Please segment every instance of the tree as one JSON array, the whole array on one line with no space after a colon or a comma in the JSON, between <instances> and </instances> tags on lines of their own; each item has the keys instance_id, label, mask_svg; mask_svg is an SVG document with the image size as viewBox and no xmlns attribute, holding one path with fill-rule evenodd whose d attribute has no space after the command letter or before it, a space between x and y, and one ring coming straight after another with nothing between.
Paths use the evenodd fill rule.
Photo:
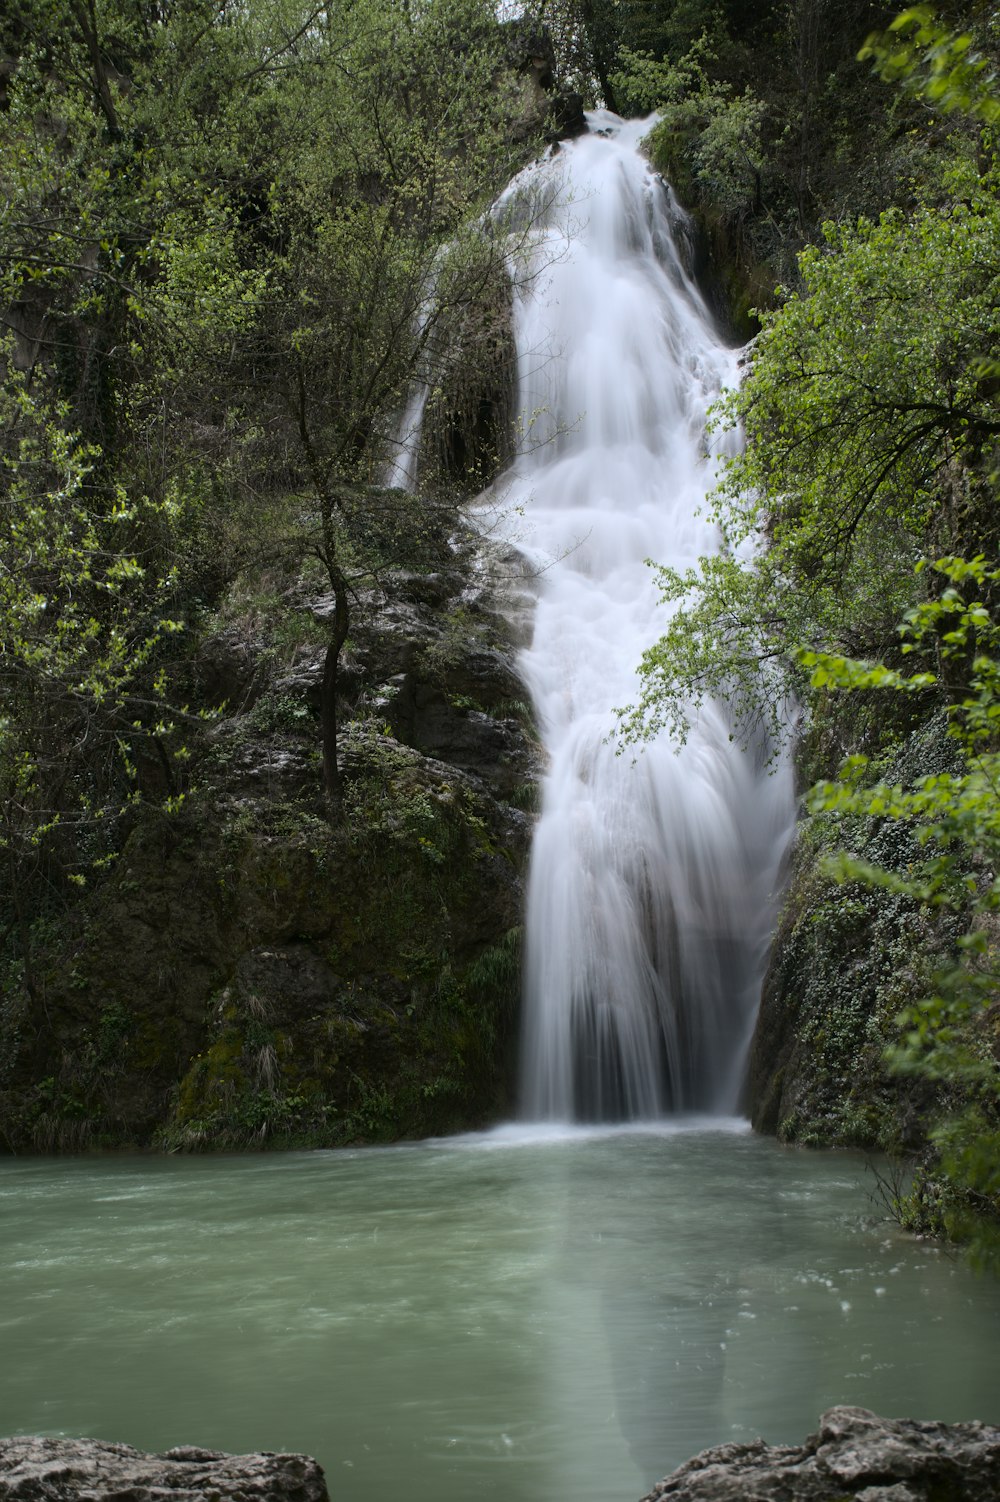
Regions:
<instances>
[{"instance_id":1,"label":"tree","mask_svg":"<svg viewBox=\"0 0 1000 1502\"><path fill-rule=\"evenodd\" d=\"M916 6L899 14L884 33L871 33L859 55L861 61L870 59L884 81L897 84L941 113L957 112L976 117L991 126L1000 121L1000 100L997 69L975 46L971 33L958 33L939 23L931 6Z\"/></svg>"},{"instance_id":2,"label":"tree","mask_svg":"<svg viewBox=\"0 0 1000 1502\"><path fill-rule=\"evenodd\" d=\"M340 653L349 631L353 590L373 562L358 551L372 525L369 510L401 507L378 482L388 462L394 432L415 382L431 390L452 354L442 336L461 312L488 301L504 303L510 248L504 225L487 214L492 202L531 147L512 130L518 86L505 61L503 32L482 0L429 0L420 6L354 6L345 32L331 28L317 43L313 71L279 101L279 119L285 150L268 202L269 233L281 248L270 260L269 288L256 326L261 374L256 373L257 396L269 405L279 442L304 465L316 518L315 551L322 563L333 601L321 701L324 785L332 808L339 802L337 695Z\"/></svg>"},{"instance_id":3,"label":"tree","mask_svg":"<svg viewBox=\"0 0 1000 1502\"><path fill-rule=\"evenodd\" d=\"M66 410L48 408L31 395L24 377L14 377L0 400L0 816L0 839L26 991L35 999L29 900L37 876L83 884L90 870L114 855L114 822L122 806L139 798L138 763L149 745L158 759L158 782L169 800L177 795L172 763L184 750L173 743L164 676L155 666L162 642L180 627L165 610L176 582L170 573L152 577L143 560L143 537L150 527L169 528L175 518L176 502L134 501L120 488L95 511L86 485L101 455L65 429Z\"/></svg>"},{"instance_id":4,"label":"tree","mask_svg":"<svg viewBox=\"0 0 1000 1502\"><path fill-rule=\"evenodd\" d=\"M893 37L871 38L865 53L937 110L974 116L975 130L962 123L942 142L910 209L825 227L823 242L799 256L799 282L763 320L742 389L725 397L717 417L723 425L743 424L747 448L726 465L713 501L724 550L686 573L659 569L665 600L675 611L660 642L646 655L644 696L624 721L626 735L668 722L681 733L704 693L729 696L745 740L762 718L780 736L786 697L795 692L816 726L830 725L832 695L869 703L878 749L891 742L894 725L944 710L959 754L959 769L897 787L877 779L866 756L854 753L836 776L816 784L807 800L813 814L902 824L927 854L904 870L889 870L842 852L828 867L842 878L888 889L928 909L951 909L969 924L955 964L937 977L934 993L902 1015L893 1064L936 1082L939 1105L931 1149L902 1212L910 1224L966 1239L979 1262L1000 1272L1000 1074L995 1026L998 823L998 588L996 512L1000 418L995 351L1000 346L997 163L991 135L977 124L992 120L993 74L969 46L918 10L896 23L911 44L900 49Z\"/></svg>"},{"instance_id":5,"label":"tree","mask_svg":"<svg viewBox=\"0 0 1000 1502\"><path fill-rule=\"evenodd\" d=\"M771 305L775 281L796 285L796 253L817 237L823 220L876 214L893 202L908 207L910 179L921 167L921 111L907 97L879 90L855 54L866 33L883 15L871 0L797 0L782 7L686 3L631 6L623 2L612 9L618 29L610 74L619 108L626 113L656 109L661 118L651 136L651 157L696 217L733 326L745 336L754 331L752 308Z\"/></svg>"},{"instance_id":6,"label":"tree","mask_svg":"<svg viewBox=\"0 0 1000 1502\"><path fill-rule=\"evenodd\" d=\"M727 52L730 63L738 57L745 68L747 50L759 42L771 48L780 11L776 4L749 3L745 0L637 0L539 0L529 9L535 21L552 29L561 66L581 83L598 83L603 104L614 110L630 111L637 106L626 80L632 62L637 56L668 66L679 62L699 40L707 37L715 49Z\"/></svg>"},{"instance_id":7,"label":"tree","mask_svg":"<svg viewBox=\"0 0 1000 1502\"><path fill-rule=\"evenodd\" d=\"M854 655L883 651L894 640L894 622L912 598L912 567L923 553L997 545L994 479L1000 423L996 384L983 365L984 353L1000 344L1000 270L995 253L1000 227L996 166L983 173L960 156L946 172L947 198L928 194L909 216L894 210L852 226L826 225L824 243L800 255L801 290L787 292L780 308L763 316L744 384L725 398L715 418L721 426L743 425L747 448L726 464L713 504L723 537L723 553L682 575L668 568L658 570L665 602L678 609L662 639L645 655L643 699L626 725L631 734L664 719L680 727L701 695L735 689L745 732L762 712L777 731L783 696L796 685L790 649L839 647Z\"/></svg>"},{"instance_id":8,"label":"tree","mask_svg":"<svg viewBox=\"0 0 1000 1502\"><path fill-rule=\"evenodd\" d=\"M620 95L634 109L655 110L661 115L648 138L652 155L686 202L708 204L725 215L760 207L765 158L762 133L767 108L749 87L739 94L728 80L712 77L712 64L718 59L706 35L701 36L677 62L658 62L651 54L622 49L617 84Z\"/></svg>"},{"instance_id":9,"label":"tree","mask_svg":"<svg viewBox=\"0 0 1000 1502\"><path fill-rule=\"evenodd\" d=\"M359 578L385 562L385 548L364 556L375 511L405 515L379 481L413 382L431 386L450 356L441 331L488 289L497 303L508 251L502 226L484 217L496 193L533 148L506 34L486 0L359 1L336 9L288 0L263 8L188 0L151 8L68 0L20 0L4 35L16 63L0 124L5 194L0 302L17 337L16 364L89 454L88 505L113 505L119 487L158 506L184 492L194 531L210 534L223 493L309 492L317 551L334 600L322 711L325 784L337 800L337 667ZM197 612L202 576L219 567L189 532L177 619Z\"/></svg>"},{"instance_id":10,"label":"tree","mask_svg":"<svg viewBox=\"0 0 1000 1502\"><path fill-rule=\"evenodd\" d=\"M156 816L204 780L191 820L220 817L207 786L226 753L188 730L214 635L243 564L281 561L283 576L329 625L321 713L328 810L364 831L365 800L342 800L337 752L338 663L356 601L392 567L416 568L452 555L439 515L461 485L474 489L507 417L482 373L503 364L510 296L508 230L489 206L540 137L540 108L488 0L263 0L12 0L0 19L0 318L13 336L0 355L0 898L0 1084L11 1078L18 1041L88 1036L87 999L71 980L70 1006L53 999L64 958L111 892L72 909L79 886L120 852L131 835L183 839L189 821ZM384 484L410 401L421 396L448 416L449 440L436 475L425 465L420 496ZM478 398L471 425L461 442L462 400Z\"/></svg>"},{"instance_id":11,"label":"tree","mask_svg":"<svg viewBox=\"0 0 1000 1502\"><path fill-rule=\"evenodd\" d=\"M238 100L223 104L228 86L252 73L243 29L227 26L227 12L194 0L158 8L51 0L21 0L3 15L3 46L11 65L0 113L0 318L10 332L0 351L0 684L4 693L0 740L0 837L8 880L0 920L15 946L26 989L34 994L31 918L54 906L118 852L131 808L143 800L172 806L182 793L183 744L172 726L185 716L176 641L196 609L187 566L208 482L194 423L183 433L194 371L227 356L260 286L235 260Z\"/></svg>"}]
</instances>

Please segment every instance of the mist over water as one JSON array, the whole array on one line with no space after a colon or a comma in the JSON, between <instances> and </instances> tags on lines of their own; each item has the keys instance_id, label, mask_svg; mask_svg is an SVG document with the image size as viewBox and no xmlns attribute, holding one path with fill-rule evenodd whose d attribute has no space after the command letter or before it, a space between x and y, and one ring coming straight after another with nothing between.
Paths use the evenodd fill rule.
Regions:
<instances>
[{"instance_id":1,"label":"mist over water","mask_svg":"<svg viewBox=\"0 0 1000 1502\"><path fill-rule=\"evenodd\" d=\"M778 868L792 822L791 779L786 766L769 776L764 755L744 754L732 741L727 705L704 705L682 750L661 736L635 755L609 741L618 709L638 697L637 664L666 624L647 559L683 568L719 547L718 531L700 509L717 471L706 437L706 413L721 387L736 380L736 352L724 346L683 263L684 217L638 150L644 126L601 112L589 117L592 132L521 175L509 192L542 209L533 276L524 279L515 300L520 405L526 428L521 455L497 488L519 523L519 542L538 572L533 638L520 663L535 705L548 762L532 856L527 912L522 1111L529 1119L616 1120L656 1117L669 1110L735 1110L773 916Z\"/></svg>"}]
</instances>

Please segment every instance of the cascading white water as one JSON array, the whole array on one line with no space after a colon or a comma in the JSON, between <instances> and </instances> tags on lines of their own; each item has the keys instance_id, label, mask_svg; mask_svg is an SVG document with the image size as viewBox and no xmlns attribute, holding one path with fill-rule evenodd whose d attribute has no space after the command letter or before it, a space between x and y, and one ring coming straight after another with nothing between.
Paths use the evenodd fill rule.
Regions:
<instances>
[{"instance_id":1,"label":"cascading white water","mask_svg":"<svg viewBox=\"0 0 1000 1502\"><path fill-rule=\"evenodd\" d=\"M528 427L521 455L496 488L509 515L517 515L520 546L538 570L533 639L520 664L535 705L548 760L531 864L527 916L522 1110L530 1119L633 1119L675 1110L732 1111L736 1106L771 923L780 859L791 820L790 778L734 745L726 705L704 706L683 749L657 738L635 758L609 743L617 708L636 699L640 653L661 634L665 618L646 559L684 567L719 546L714 526L698 511L715 475L705 436L706 410L722 385L736 380L736 354L724 346L676 248L683 217L638 150L644 127L602 112L590 117L591 131L515 182L507 199L549 200L536 226L534 269L514 298L521 406Z\"/></svg>"}]
</instances>

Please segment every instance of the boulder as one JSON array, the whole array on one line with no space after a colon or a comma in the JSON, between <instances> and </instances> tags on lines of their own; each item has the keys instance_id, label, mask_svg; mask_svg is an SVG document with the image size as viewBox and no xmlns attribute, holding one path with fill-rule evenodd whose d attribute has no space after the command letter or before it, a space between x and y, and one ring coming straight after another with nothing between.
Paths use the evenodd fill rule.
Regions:
<instances>
[{"instance_id":1,"label":"boulder","mask_svg":"<svg viewBox=\"0 0 1000 1502\"><path fill-rule=\"evenodd\" d=\"M136 1502L203 1502L210 1496L216 1502L330 1502L323 1471L316 1461L306 1455L261 1453L237 1456L191 1447L181 1447L150 1455L123 1444L87 1439L58 1439L26 1436L0 1440L0 1499L4 1502Z\"/></svg>"},{"instance_id":2,"label":"boulder","mask_svg":"<svg viewBox=\"0 0 1000 1502\"><path fill-rule=\"evenodd\" d=\"M976 1422L949 1424L882 1418L860 1407L835 1407L822 1415L817 1432L799 1446L769 1446L762 1441L726 1444L701 1452L656 1485L642 1502L787 1502L954 1502L997 1502L1000 1497L1000 1428Z\"/></svg>"}]
</instances>

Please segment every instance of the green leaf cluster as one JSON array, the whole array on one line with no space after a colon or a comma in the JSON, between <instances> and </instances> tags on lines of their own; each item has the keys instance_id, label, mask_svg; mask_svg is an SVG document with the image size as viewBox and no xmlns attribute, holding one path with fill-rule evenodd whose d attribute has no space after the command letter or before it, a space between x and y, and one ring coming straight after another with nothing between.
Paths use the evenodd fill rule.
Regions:
<instances>
[{"instance_id":1,"label":"green leaf cluster","mask_svg":"<svg viewBox=\"0 0 1000 1502\"><path fill-rule=\"evenodd\" d=\"M897 15L887 31L870 35L859 55L861 60L870 60L884 81L896 83L943 113L958 112L976 117L993 126L1000 120L1000 100L996 91L1000 77L990 59L975 48L972 33L957 33L940 22L930 6L914 6Z\"/></svg>"},{"instance_id":2,"label":"green leaf cluster","mask_svg":"<svg viewBox=\"0 0 1000 1502\"><path fill-rule=\"evenodd\" d=\"M703 34L677 63L623 47L614 79L617 96L632 110L656 110L659 117L648 141L651 155L686 201L710 202L717 211L733 214L753 203L760 190L761 174L766 162L763 131L766 106L749 85L739 92L729 80L712 75L708 67L718 59L707 36Z\"/></svg>"}]
</instances>

